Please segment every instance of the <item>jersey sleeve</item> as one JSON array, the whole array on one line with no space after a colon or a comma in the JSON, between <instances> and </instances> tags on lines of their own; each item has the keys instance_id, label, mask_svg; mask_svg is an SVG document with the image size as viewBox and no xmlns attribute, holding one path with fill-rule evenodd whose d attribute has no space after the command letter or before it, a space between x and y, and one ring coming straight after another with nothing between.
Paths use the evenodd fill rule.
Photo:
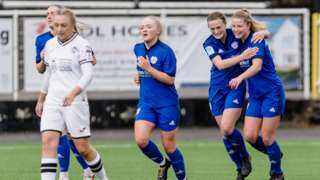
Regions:
<instances>
[{"instance_id":1,"label":"jersey sleeve","mask_svg":"<svg viewBox=\"0 0 320 180\"><path fill-rule=\"evenodd\" d=\"M35 59L37 64L41 62L41 52L43 48L41 45L41 43L38 37L37 37L35 41L36 54L36 58Z\"/></svg>"},{"instance_id":2,"label":"jersey sleeve","mask_svg":"<svg viewBox=\"0 0 320 180\"><path fill-rule=\"evenodd\" d=\"M215 57L218 55L219 55L217 48L213 45L215 44L204 43L203 46L204 49L206 53L210 60L210 61Z\"/></svg>"},{"instance_id":3,"label":"jersey sleeve","mask_svg":"<svg viewBox=\"0 0 320 180\"><path fill-rule=\"evenodd\" d=\"M93 56L92 58L93 53L91 45L87 42L86 43L82 44L84 45L78 46L79 50L79 64L81 64L88 63L93 61Z\"/></svg>"},{"instance_id":4,"label":"jersey sleeve","mask_svg":"<svg viewBox=\"0 0 320 180\"><path fill-rule=\"evenodd\" d=\"M263 59L264 57L266 43L264 39L263 41L256 43L252 44L251 48L252 47L257 47L259 49L257 53L252 59L257 59L255 58Z\"/></svg>"},{"instance_id":5,"label":"jersey sleeve","mask_svg":"<svg viewBox=\"0 0 320 180\"><path fill-rule=\"evenodd\" d=\"M134 52L136 57L139 58L140 56L145 57L146 57L146 50L144 46L140 44L136 44L134 47Z\"/></svg>"},{"instance_id":6,"label":"jersey sleeve","mask_svg":"<svg viewBox=\"0 0 320 180\"><path fill-rule=\"evenodd\" d=\"M162 71L172 77L175 77L176 71L176 58L174 53L171 49L168 54L165 57L164 62L164 66L163 70L165 71Z\"/></svg>"},{"instance_id":7,"label":"jersey sleeve","mask_svg":"<svg viewBox=\"0 0 320 180\"><path fill-rule=\"evenodd\" d=\"M140 44L137 44L135 45L133 50L136 57L136 62L138 62L138 60L138 58L142 56L142 57L146 57L146 52L145 47ZM137 65L139 64L137 63L136 67L137 71L144 71Z\"/></svg>"}]
</instances>

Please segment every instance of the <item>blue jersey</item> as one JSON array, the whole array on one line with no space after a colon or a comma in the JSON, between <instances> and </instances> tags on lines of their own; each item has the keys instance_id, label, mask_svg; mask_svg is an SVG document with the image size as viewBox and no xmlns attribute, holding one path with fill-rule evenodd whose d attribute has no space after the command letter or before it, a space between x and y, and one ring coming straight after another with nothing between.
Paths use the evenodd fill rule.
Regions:
<instances>
[{"instance_id":1,"label":"blue jersey","mask_svg":"<svg viewBox=\"0 0 320 180\"><path fill-rule=\"evenodd\" d=\"M54 35L49 31L47 32L46 32L38 36L37 36L35 44L36 48L36 62L37 64L40 63L41 59L41 55L40 54L43 49L44 49L46 42L50 39L54 37Z\"/></svg>"},{"instance_id":2,"label":"blue jersey","mask_svg":"<svg viewBox=\"0 0 320 180\"><path fill-rule=\"evenodd\" d=\"M207 38L203 44L203 48L204 48L210 60L210 61L218 55L223 59L221 60L226 59L239 54L238 48L239 46L240 40L236 39L231 29L227 29L226 42L225 44L220 40L211 35ZM224 88L229 86L229 81L234 78L236 77L243 72L239 65L236 65L232 67L226 69L220 70L213 64L212 65L211 71L210 86L213 86L217 88Z\"/></svg>"},{"instance_id":3,"label":"blue jersey","mask_svg":"<svg viewBox=\"0 0 320 180\"><path fill-rule=\"evenodd\" d=\"M252 61L256 58L262 59L263 62L261 71L257 73L257 74L249 78L248 81L249 95L256 98L266 94L276 88L282 87L282 84L276 72L275 65L274 65L272 56L268 46L267 42L264 40L258 43L254 43L251 41L253 33L254 32L251 32L248 37L245 41L240 47L241 52L248 48L252 47L256 47L260 49L259 50L255 56L247 60L241 62L240 65L244 70L248 69L252 64Z\"/></svg>"},{"instance_id":4,"label":"blue jersey","mask_svg":"<svg viewBox=\"0 0 320 180\"><path fill-rule=\"evenodd\" d=\"M139 105L147 105L154 108L174 105L178 105L178 96L174 85L165 84L152 77L151 75L142 69L137 65L137 70L139 74L140 78L140 92ZM167 74L172 77L175 77L176 71L176 59L175 55L173 51L169 46L165 44L158 40L157 43L147 50L144 43L139 43L134 46L134 52L137 58L141 56L145 57L149 62L151 66L159 71L163 72Z\"/></svg>"}]
</instances>

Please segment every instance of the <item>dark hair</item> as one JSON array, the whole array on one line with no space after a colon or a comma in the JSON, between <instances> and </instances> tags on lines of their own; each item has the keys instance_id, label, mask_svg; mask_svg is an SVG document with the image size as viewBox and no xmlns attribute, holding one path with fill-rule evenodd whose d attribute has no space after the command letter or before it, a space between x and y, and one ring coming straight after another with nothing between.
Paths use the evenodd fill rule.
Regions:
<instances>
[{"instance_id":1,"label":"dark hair","mask_svg":"<svg viewBox=\"0 0 320 180\"><path fill-rule=\"evenodd\" d=\"M226 24L227 24L226 18L224 14L220 12L214 12L210 13L207 17L207 22L214 20L221 19L225 25Z\"/></svg>"}]
</instances>

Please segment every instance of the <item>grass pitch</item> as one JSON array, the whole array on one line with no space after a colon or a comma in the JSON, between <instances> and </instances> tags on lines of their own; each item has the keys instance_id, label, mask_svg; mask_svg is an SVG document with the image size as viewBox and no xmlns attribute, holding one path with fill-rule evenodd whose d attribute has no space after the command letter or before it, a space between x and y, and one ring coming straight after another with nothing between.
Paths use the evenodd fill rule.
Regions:
<instances>
[{"instance_id":1,"label":"grass pitch","mask_svg":"<svg viewBox=\"0 0 320 180\"><path fill-rule=\"evenodd\" d=\"M214 141L210 142L206 141L182 141L178 144L185 157L187 173L189 180L232 180L236 179L235 167L224 149L222 142ZM93 143L100 153L103 159L108 176L112 180L149 180L156 179L157 170L157 166L143 155L134 143L120 143L116 144L100 143ZM294 141L280 141L279 143L284 153L282 164L286 179L291 180L315 180L320 178L320 141ZM0 179L11 180L36 180L40 179L39 169L40 163L40 144L29 144L4 144L0 145ZM267 156L256 151L247 145L249 151L252 156L253 171L246 180L267 180L269 177L269 162ZM74 157L71 152L71 162L69 176L71 180L82 180L82 172ZM175 176L171 168L168 180L175 180Z\"/></svg>"}]
</instances>

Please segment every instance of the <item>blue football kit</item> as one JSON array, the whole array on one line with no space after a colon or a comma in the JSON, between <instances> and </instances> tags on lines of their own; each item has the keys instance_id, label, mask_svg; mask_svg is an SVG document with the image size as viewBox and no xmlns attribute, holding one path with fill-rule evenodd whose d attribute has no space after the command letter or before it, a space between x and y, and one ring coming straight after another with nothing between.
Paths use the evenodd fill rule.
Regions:
<instances>
[{"instance_id":1,"label":"blue football kit","mask_svg":"<svg viewBox=\"0 0 320 180\"><path fill-rule=\"evenodd\" d=\"M239 65L237 65L224 69L220 70L212 63L210 82L209 93L209 103L212 115L217 116L222 115L223 111L228 108L242 108L244 101L246 88L245 87L245 83L243 83L236 89L232 90L229 86L229 81L239 75L243 72ZM231 57L239 54L238 47L239 49L240 41L235 38L231 29L226 29L226 42L225 44L220 40L211 35L207 38L203 44L203 47L211 61L218 55L224 60Z\"/></svg>"},{"instance_id":2,"label":"blue football kit","mask_svg":"<svg viewBox=\"0 0 320 180\"><path fill-rule=\"evenodd\" d=\"M246 70L251 66L253 61L257 58L261 59L263 62L261 71L247 80L248 84L249 98L249 102L246 113L246 116L260 117L274 117L282 114L284 110L285 104L285 95L282 83L276 72L275 65L274 65L270 50L266 41L264 40L258 43L254 43L251 41L253 33L252 31L248 37L245 41L240 47L240 51L243 51L248 48L255 47L259 48L257 54L253 57L249 59L245 60L240 63L240 67Z\"/></svg>"},{"instance_id":3,"label":"blue football kit","mask_svg":"<svg viewBox=\"0 0 320 180\"><path fill-rule=\"evenodd\" d=\"M157 125L161 130L166 131L170 131L176 129L179 123L180 113L179 101L177 92L174 85L165 84L159 81L153 77L147 72L138 66L137 65L137 70L139 74L140 79L140 83L139 102L137 111L136 116L136 120L146 120L151 122ZM146 48L144 43L139 43L134 46L134 52L137 58L141 57L145 57L149 62L151 66L159 71L163 72L167 74L172 77L174 77L176 73L176 59L175 55L173 51L169 46L159 40L149 49Z\"/></svg>"},{"instance_id":4,"label":"blue football kit","mask_svg":"<svg viewBox=\"0 0 320 180\"><path fill-rule=\"evenodd\" d=\"M44 48L47 41L54 37L54 35L49 31L47 32L46 32L36 37L36 43L35 41L36 51L36 62L37 64L41 62L41 52Z\"/></svg>"}]
</instances>

